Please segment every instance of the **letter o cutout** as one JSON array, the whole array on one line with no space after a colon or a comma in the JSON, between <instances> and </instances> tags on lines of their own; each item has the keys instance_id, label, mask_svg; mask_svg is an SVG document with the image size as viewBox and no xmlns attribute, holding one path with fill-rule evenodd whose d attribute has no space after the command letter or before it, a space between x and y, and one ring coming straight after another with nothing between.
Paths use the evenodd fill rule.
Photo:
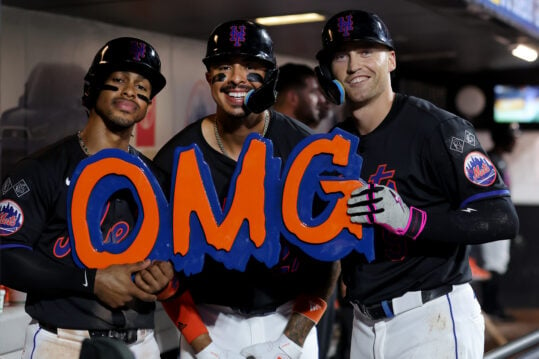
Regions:
<instances>
[{"instance_id":1,"label":"letter o cutout","mask_svg":"<svg viewBox=\"0 0 539 359\"><path fill-rule=\"evenodd\" d=\"M76 255L82 264L89 268L104 268L114 264L133 263L142 260L148 256L154 246L159 230L160 219L158 206L151 183L140 166L118 158L106 157L89 164L81 171L73 189L70 212L72 243L74 243ZM92 239L87 220L88 204L96 186L100 181L108 179L104 178L110 175L123 176L133 184L141 201L143 219L136 237L125 251L115 254L104 251L100 252L96 250L92 243Z\"/></svg>"}]
</instances>

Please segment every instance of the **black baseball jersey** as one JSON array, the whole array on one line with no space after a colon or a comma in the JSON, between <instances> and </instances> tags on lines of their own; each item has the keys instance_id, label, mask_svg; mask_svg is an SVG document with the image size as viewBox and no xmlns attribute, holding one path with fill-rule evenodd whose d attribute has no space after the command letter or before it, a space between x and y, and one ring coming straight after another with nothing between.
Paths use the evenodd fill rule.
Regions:
<instances>
[{"instance_id":1,"label":"black baseball jersey","mask_svg":"<svg viewBox=\"0 0 539 359\"><path fill-rule=\"evenodd\" d=\"M65 271L80 270L73 261L67 222L67 196L70 183L75 168L86 156L80 147L77 136L72 135L21 161L3 182L0 209L3 218L13 218L9 223L3 222L0 228L0 250L7 251L13 248L25 248L46 259L53 265L59 264L65 267ZM112 309L102 304L92 292L85 293L82 287L80 291L60 290L43 292L29 289L27 295L26 310L31 317L39 321L61 328L77 329L154 328L154 303L137 301L128 308ZM106 235L114 236L118 232L114 231L115 226L128 226L127 235L137 222L137 207L129 191L118 191L110 200L102 220L101 229L105 240L121 240L121 238L110 238ZM151 167L150 161L132 148L129 153L140 157ZM33 270L30 268L12 268L13 271ZM88 287L88 282L81 281L80 285Z\"/></svg>"},{"instance_id":2,"label":"black baseball jersey","mask_svg":"<svg viewBox=\"0 0 539 359\"><path fill-rule=\"evenodd\" d=\"M255 259L250 259L244 272L229 269L209 256L206 256L202 272L186 278L187 285L197 303L224 305L247 312L271 311L281 304L312 288L314 284L322 276L317 273L328 272L328 263L317 262L281 238L281 258L277 265L270 269ZM206 162L209 166L220 202L223 204L228 193L231 179L237 163L232 159L213 149L203 138L201 127L202 119L187 127L169 141L158 153L153 162L165 172L171 173L174 150L180 146L187 146L193 143L198 144ZM297 143L312 133L304 124L271 110L271 118L266 135L273 143L273 156L281 158L283 167L290 153Z\"/></svg>"},{"instance_id":3,"label":"black baseball jersey","mask_svg":"<svg viewBox=\"0 0 539 359\"><path fill-rule=\"evenodd\" d=\"M382 123L371 133L360 136L351 117L338 126L360 137L358 152L363 158L361 178L368 182L387 186L396 190L408 206L413 206L431 213L439 213L466 208L468 203L483 199L510 195L508 191L479 142L472 125L467 121L424 100L401 94L396 94L392 108ZM375 260L369 264L362 255L354 254L342 260L343 277L348 289L349 299L365 304L371 304L399 296L408 291L436 288L445 284L460 284L472 280L468 264L468 246L463 239L451 241L438 241L434 238L423 239L420 235L416 240L393 234L379 226L375 226ZM438 228L440 232L448 229Z\"/></svg>"}]
</instances>

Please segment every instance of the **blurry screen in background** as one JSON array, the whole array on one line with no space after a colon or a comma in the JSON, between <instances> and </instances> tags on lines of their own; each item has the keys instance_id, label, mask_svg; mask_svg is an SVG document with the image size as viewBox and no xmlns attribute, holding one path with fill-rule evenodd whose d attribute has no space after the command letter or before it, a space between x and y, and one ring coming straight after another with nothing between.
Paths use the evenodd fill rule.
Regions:
<instances>
[{"instance_id":1,"label":"blurry screen in background","mask_svg":"<svg viewBox=\"0 0 539 359\"><path fill-rule=\"evenodd\" d=\"M494 121L501 123L510 123L514 122L523 123L539 123L539 85L532 86L496 85L494 88Z\"/></svg>"}]
</instances>

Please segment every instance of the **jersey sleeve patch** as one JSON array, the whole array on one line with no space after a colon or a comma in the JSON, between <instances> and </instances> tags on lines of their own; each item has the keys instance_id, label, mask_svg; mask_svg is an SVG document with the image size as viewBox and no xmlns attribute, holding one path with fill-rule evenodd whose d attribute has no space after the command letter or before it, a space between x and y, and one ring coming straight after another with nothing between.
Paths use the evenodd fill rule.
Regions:
<instances>
[{"instance_id":1,"label":"jersey sleeve patch","mask_svg":"<svg viewBox=\"0 0 539 359\"><path fill-rule=\"evenodd\" d=\"M0 201L0 236L7 236L11 235L15 233L22 227L24 220L24 215L22 210L18 204L11 200L7 199Z\"/></svg>"},{"instance_id":2,"label":"jersey sleeve patch","mask_svg":"<svg viewBox=\"0 0 539 359\"><path fill-rule=\"evenodd\" d=\"M497 175L495 167L488 157L484 154L478 151L473 151L468 154L465 159L464 164L464 172L467 179L474 184L479 186L486 187L490 186L495 182Z\"/></svg>"}]
</instances>

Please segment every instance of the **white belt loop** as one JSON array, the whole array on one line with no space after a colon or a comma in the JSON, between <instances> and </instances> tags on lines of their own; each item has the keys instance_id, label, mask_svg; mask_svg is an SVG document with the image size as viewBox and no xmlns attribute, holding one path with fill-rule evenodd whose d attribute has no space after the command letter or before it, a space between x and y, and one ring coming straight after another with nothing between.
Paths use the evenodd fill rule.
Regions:
<instances>
[{"instance_id":1,"label":"white belt loop","mask_svg":"<svg viewBox=\"0 0 539 359\"><path fill-rule=\"evenodd\" d=\"M395 316L396 315L423 305L423 303L421 291L413 291L411 292L407 292L401 296L392 299L393 312Z\"/></svg>"}]
</instances>

